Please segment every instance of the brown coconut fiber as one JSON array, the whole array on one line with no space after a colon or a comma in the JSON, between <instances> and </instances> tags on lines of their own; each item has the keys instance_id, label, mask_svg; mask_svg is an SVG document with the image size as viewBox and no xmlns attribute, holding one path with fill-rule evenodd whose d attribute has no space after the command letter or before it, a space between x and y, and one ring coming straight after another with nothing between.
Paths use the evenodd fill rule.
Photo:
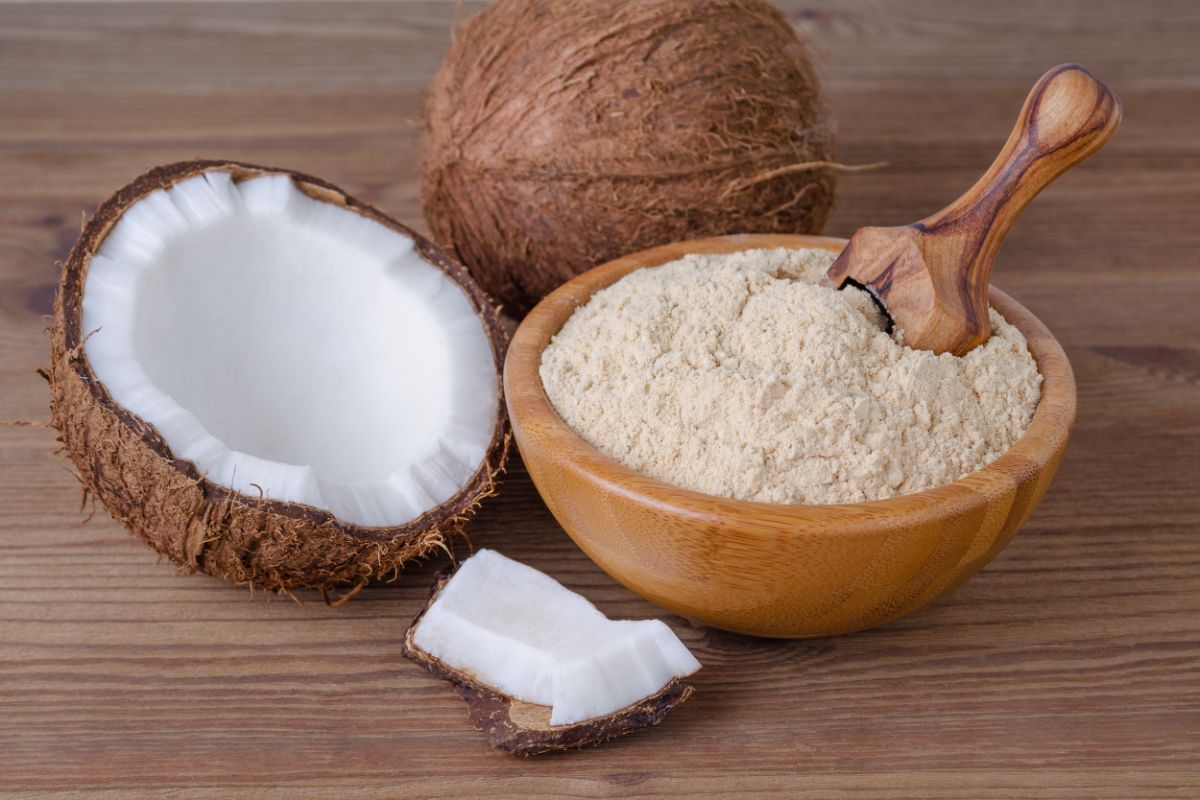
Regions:
<instances>
[{"instance_id":1,"label":"brown coconut fiber","mask_svg":"<svg viewBox=\"0 0 1200 800\"><path fill-rule=\"evenodd\" d=\"M497 0L461 26L432 87L426 110L422 203L426 221L439 242L455 251L484 289L520 316L552 289L596 264L651 246L705 236L749 232L820 233L835 187L834 135L809 52L779 11L763 0L642 0L617 4L596 0Z\"/></svg>"},{"instance_id":2,"label":"brown coconut fiber","mask_svg":"<svg viewBox=\"0 0 1200 800\"><path fill-rule=\"evenodd\" d=\"M288 174L300 190L317 199L346 207L412 238L425 260L441 269L464 289L487 331L498 370L508 341L494 306L461 266L414 232L323 180L289 171L227 161L193 161L160 167L147 172L102 204L83 230L63 267L51 334L51 418L86 490L100 499L113 517L185 572L201 571L242 585L274 591L309 587L327 592L335 586L353 585L344 600L372 579L394 577L406 562L446 548L449 537L458 535L481 501L494 493L506 457L509 437L502 401L487 457L468 483L446 502L404 526L371 528L340 522L325 510L242 494L204 478L190 461L176 459L156 429L115 403L93 373L83 346L86 335L81 329L83 287L91 257L122 213L143 196L210 170L228 171L237 181L268 174Z\"/></svg>"}]
</instances>

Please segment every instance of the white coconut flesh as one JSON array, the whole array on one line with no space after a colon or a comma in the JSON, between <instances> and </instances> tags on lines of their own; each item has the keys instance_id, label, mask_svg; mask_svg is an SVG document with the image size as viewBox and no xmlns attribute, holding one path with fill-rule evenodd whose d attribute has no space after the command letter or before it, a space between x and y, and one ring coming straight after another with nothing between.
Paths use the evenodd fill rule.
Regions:
<instances>
[{"instance_id":1,"label":"white coconut flesh","mask_svg":"<svg viewBox=\"0 0 1200 800\"><path fill-rule=\"evenodd\" d=\"M654 695L674 679L692 674L701 666L668 626L660 620L637 621L610 620L582 596L567 589L548 575L489 550L481 550L462 563L421 618L411 638L414 645L451 668L512 698L551 707L551 725L565 725L605 716Z\"/></svg>"},{"instance_id":2,"label":"white coconut flesh","mask_svg":"<svg viewBox=\"0 0 1200 800\"><path fill-rule=\"evenodd\" d=\"M441 270L425 261L408 237L358 213L308 197L283 175L237 181L216 170L140 198L125 211L91 260L84 285L82 321L86 353L94 373L116 403L155 427L176 458L190 460L209 480L247 495L323 508L343 522L366 526L397 526L411 521L455 495L481 466L494 435L499 399L498 374L486 328L463 290Z\"/></svg>"}]
</instances>

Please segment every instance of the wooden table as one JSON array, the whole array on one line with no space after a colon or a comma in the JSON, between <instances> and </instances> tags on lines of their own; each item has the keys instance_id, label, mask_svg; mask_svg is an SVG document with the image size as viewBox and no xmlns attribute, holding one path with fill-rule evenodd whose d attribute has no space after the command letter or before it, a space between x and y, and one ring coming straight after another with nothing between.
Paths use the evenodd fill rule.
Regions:
<instances>
[{"instance_id":1,"label":"wooden table","mask_svg":"<svg viewBox=\"0 0 1200 800\"><path fill-rule=\"evenodd\" d=\"M1200 797L1200 134L1200 8L1194 2L885 3L787 2L790 18L818 44L847 162L890 161L890 168L844 177L829 233L846 236L859 225L907 223L959 194L996 153L1030 84L1049 66L1074 59L1091 67L1125 99L1125 124L1105 151L1047 191L1016 226L997 265L995 280L1046 321L1066 346L1079 378L1077 431L1055 486L1024 531L994 563L950 597L905 620L851 637L793 642L760 641L669 621L703 662L695 697L658 729L594 750L523 762L490 751L451 689L400 657L400 638L440 563L413 570L395 584L372 587L343 608L265 598L205 576L179 577L99 510L92 520L49 429L0 427L0 797L322 798L536 796L957 798ZM328 178L408 222L417 223L417 123L422 93L447 45L456 3L0 5L0 419L47 420L47 389L33 371L47 361L45 328L61 259L78 233L80 214L147 166L199 155L290 166ZM471 528L472 539L547 570L615 616L654 617L657 609L624 591L583 557L550 518L517 461L503 491Z\"/></svg>"}]
</instances>

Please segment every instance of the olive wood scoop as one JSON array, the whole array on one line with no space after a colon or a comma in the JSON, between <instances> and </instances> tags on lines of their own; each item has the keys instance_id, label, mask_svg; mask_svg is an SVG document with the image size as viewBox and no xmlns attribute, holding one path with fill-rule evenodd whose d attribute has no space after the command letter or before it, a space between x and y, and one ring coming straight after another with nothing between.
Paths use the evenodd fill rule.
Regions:
<instances>
[{"instance_id":1,"label":"olive wood scoop","mask_svg":"<svg viewBox=\"0 0 1200 800\"><path fill-rule=\"evenodd\" d=\"M865 227L856 232L828 272L823 283L839 289L851 284L868 290L882 306L911 348L962 355L990 338L988 287L992 265L1003 239L1024 207L1061 173L1098 151L1114 132L1121 120L1121 103L1117 96L1081 65L1067 64L1053 68L1039 79L1028 96L1008 140L990 168L964 195L942 210L918 222L898 227Z\"/></svg>"}]
</instances>

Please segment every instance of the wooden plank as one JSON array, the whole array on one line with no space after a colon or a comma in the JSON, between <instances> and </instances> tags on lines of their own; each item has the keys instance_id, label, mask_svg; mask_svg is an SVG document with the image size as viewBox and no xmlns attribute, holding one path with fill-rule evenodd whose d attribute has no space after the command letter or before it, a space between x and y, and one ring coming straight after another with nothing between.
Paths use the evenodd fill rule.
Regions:
<instances>
[{"instance_id":1,"label":"wooden plank","mask_svg":"<svg viewBox=\"0 0 1200 800\"><path fill-rule=\"evenodd\" d=\"M783 2L783 7L820 50L845 161L889 160L887 169L844 177L829 233L844 236L861 224L898 224L928 213L965 189L997 151L1030 84L1047 66L1073 59L1089 65L1123 97L1126 122L1106 150L1045 192L1016 225L996 266L995 280L1038 314L1064 342L1078 376L1080 411L1075 435L1054 487L1020 537L986 570L930 609L880 629L834 639L794 642L757 641L669 620L704 664L694 697L659 729L590 751L525 763L489 752L453 691L399 656L401 632L424 600L438 562L415 568L396 583L371 587L341 609L259 597L204 576L179 577L100 511L83 525L79 488L46 429L0 427L0 778L0 796L132 798L561 796L942 798L1195 797L1200 791L1200 381L1200 140L1200 5L1188 2L873 2ZM33 372L48 358L44 329L57 269L78 230L80 214L149 164L204 155L273 163L322 174L408 222L419 223L416 187L420 96L447 45L457 3L0 4L0 419L46 420L46 385ZM657 610L616 585L581 555L550 518L517 462L503 490L471 528L472 538L550 572L613 615L650 618Z\"/></svg>"}]
</instances>

